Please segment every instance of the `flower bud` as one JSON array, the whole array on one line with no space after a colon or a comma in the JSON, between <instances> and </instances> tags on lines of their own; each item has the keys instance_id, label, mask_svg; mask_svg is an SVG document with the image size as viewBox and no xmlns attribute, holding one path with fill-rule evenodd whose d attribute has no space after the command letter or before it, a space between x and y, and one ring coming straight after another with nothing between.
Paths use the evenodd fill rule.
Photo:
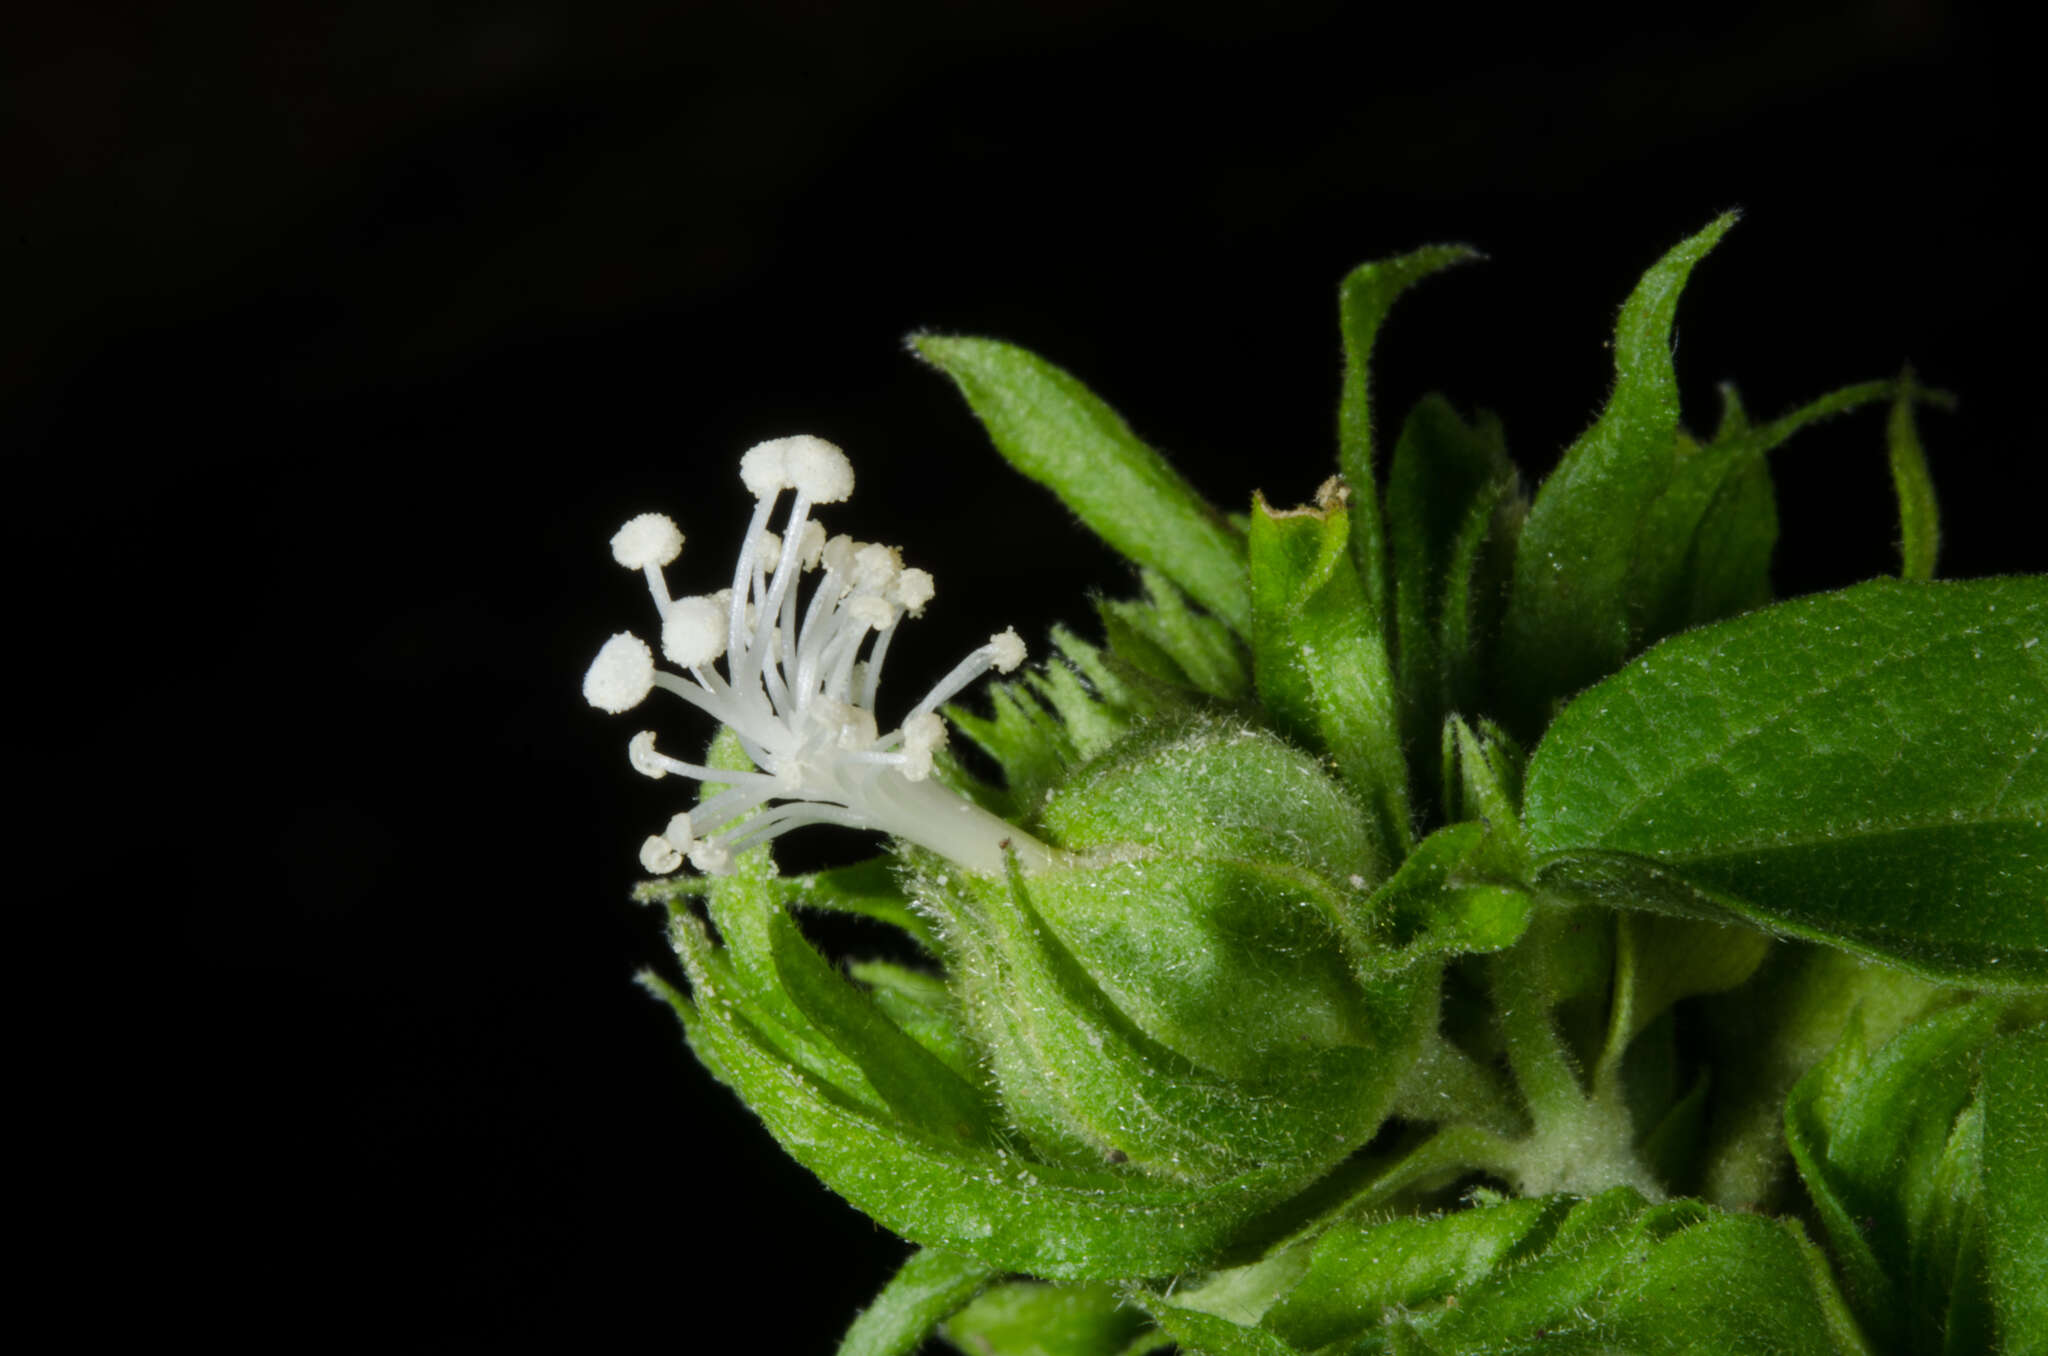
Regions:
<instances>
[{"instance_id":1,"label":"flower bud","mask_svg":"<svg viewBox=\"0 0 2048 1356\"><path fill-rule=\"evenodd\" d=\"M1305 1179L1354 1151L1376 1130L1432 1016L1429 983L1413 971L1373 972L1364 900L1385 872L1361 808L1311 757L1263 731L1207 719L1135 735L1076 773L1049 797L1035 830L1075 860L1000 879L926 876L918 893L950 926L953 982L1009 1114L1043 1155L1080 1164L1124 1161L1165 1176L1201 1181L1272 1163L1298 1164Z\"/></svg>"}]
</instances>

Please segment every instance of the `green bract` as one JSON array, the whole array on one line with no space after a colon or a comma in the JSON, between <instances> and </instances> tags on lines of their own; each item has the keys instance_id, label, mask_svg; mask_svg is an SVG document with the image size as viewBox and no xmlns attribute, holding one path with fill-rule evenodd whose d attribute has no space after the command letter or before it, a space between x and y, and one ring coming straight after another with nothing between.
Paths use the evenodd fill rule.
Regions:
<instances>
[{"instance_id":1,"label":"green bract","mask_svg":"<svg viewBox=\"0 0 2048 1356\"><path fill-rule=\"evenodd\" d=\"M1385 865L1354 801L1312 759L1259 729L1199 718L1151 726L1083 767L1053 790L1037 826L1048 841L1077 855L1073 864L998 880L928 868L909 887L923 909L939 918L949 972L1010 1119L1043 1154L1078 1164L1127 1163L1152 1175L1205 1183L1263 1167L1303 1183L1360 1147L1379 1125L1434 1013L1433 976L1425 966L1387 976L1367 900Z\"/></svg>"},{"instance_id":2,"label":"green bract","mask_svg":"<svg viewBox=\"0 0 2048 1356\"><path fill-rule=\"evenodd\" d=\"M934 599L933 580L891 548L826 534L814 512L852 494L852 461L819 438L776 439L742 460L755 508L729 593L672 598L664 572L683 547L673 522L642 514L613 539L614 557L647 578L670 671L631 633L608 641L584 683L593 705L623 712L659 688L724 724L700 765L632 740L636 769L707 783L642 849L685 981L655 979L701 1059L825 1185L919 1248L846 1336L843 1353L906 1356L935 1331L977 1356L1551 1352L2048 1353L2048 579L1934 580L1940 518L1916 412L1947 400L1906 375L1836 390L1772 420L1753 420L1727 385L1711 432L1686 424L1670 344L1684 288L1735 219L1728 215L1656 261L1622 305L1605 407L1532 495L1507 457L1502 420L1425 395L1381 454L1370 359L1397 298L1474 252L1445 245L1361 266L1342 281L1335 471L1309 505L1273 504L1249 484L1238 515L1209 504L1073 373L993 339L918 336L914 350L953 381L1003 457L1136 564L1140 597L1098 601L1099 642L1060 628L1039 665L1003 630L918 701L882 691L889 637ZM1768 570L1780 526L1769 455L1814 421L1876 403L1899 515L1900 578L1779 602ZM887 856L803 877L777 873L769 840L813 821L889 834ZM803 910L856 913L897 931L896 958L834 963L804 933Z\"/></svg>"}]
</instances>

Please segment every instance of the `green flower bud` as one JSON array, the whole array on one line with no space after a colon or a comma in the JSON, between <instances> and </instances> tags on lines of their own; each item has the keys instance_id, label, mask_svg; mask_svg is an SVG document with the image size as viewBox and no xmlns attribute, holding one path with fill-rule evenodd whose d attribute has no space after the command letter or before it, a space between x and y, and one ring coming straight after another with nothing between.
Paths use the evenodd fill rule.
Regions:
<instances>
[{"instance_id":1,"label":"green flower bud","mask_svg":"<svg viewBox=\"0 0 2048 1356\"><path fill-rule=\"evenodd\" d=\"M1352 1152L1377 1129L1433 1015L1433 966L1384 974L1362 905L1386 871L1361 808L1313 758L1264 731L1207 718L1142 730L1072 775L1049 796L1035 829L1069 859L1004 879L928 870L912 888L944 923L952 982L1009 1117L1044 1158L1080 1165L1127 1161L1151 1173L1198 1182L1285 1163L1308 1178Z\"/></svg>"}]
</instances>

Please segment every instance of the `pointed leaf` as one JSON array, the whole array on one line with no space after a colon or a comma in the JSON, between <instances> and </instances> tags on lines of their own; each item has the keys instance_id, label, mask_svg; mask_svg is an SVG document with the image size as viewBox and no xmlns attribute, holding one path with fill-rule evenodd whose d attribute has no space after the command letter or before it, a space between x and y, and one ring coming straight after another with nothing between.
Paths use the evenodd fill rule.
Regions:
<instances>
[{"instance_id":1,"label":"pointed leaf","mask_svg":"<svg viewBox=\"0 0 2048 1356\"><path fill-rule=\"evenodd\" d=\"M1984 1059L1982 1071L1984 1196L1988 1210L1988 1271L2002 1351L2009 1356L2041 1356L2048 1351L2048 1025L2038 1025L1995 1042Z\"/></svg>"},{"instance_id":2,"label":"pointed leaf","mask_svg":"<svg viewBox=\"0 0 2048 1356\"><path fill-rule=\"evenodd\" d=\"M1426 396L1410 414L1394 450L1387 481L1387 529L1395 596L1395 644L1405 740L1413 747L1427 747L1439 730L1446 709L1475 694L1450 692L1446 673L1454 664L1465 668L1468 655L1439 652L1440 623L1448 606L1467 614L1454 619L1454 636L1469 647L1473 580L1479 548L1514 489L1515 477L1497 419L1468 425L1441 396Z\"/></svg>"},{"instance_id":3,"label":"pointed leaf","mask_svg":"<svg viewBox=\"0 0 2048 1356\"><path fill-rule=\"evenodd\" d=\"M1654 491L1633 531L1628 572L1629 651L1687 627L1721 619L1769 600L1768 564L1778 518L1765 457L1812 424L1885 398L1893 384L1874 382L1838 389L1766 424L1755 425L1701 448L1683 442L1665 483Z\"/></svg>"},{"instance_id":4,"label":"pointed leaf","mask_svg":"<svg viewBox=\"0 0 2048 1356\"><path fill-rule=\"evenodd\" d=\"M1512 676L1511 694L1528 725L1538 727L1549 705L1617 667L1630 649L1629 575L1636 528L1672 474L1679 448L1678 390L1669 342L1679 296L1693 268L1735 221L1728 213L1673 249L1644 275L1622 309L1614 341L1616 384L1602 415L1570 449L1539 491L1521 536L1504 641L1504 672Z\"/></svg>"},{"instance_id":5,"label":"pointed leaf","mask_svg":"<svg viewBox=\"0 0 2048 1356\"><path fill-rule=\"evenodd\" d=\"M837 1356L911 1356L942 1321L969 1301L993 1280L997 1273L970 1258L933 1249L921 1249L912 1255L852 1325L839 1345Z\"/></svg>"},{"instance_id":6,"label":"pointed leaf","mask_svg":"<svg viewBox=\"0 0 2048 1356\"><path fill-rule=\"evenodd\" d=\"M988 339L926 335L912 337L914 351L952 378L1000 452L1020 472L1051 489L1071 511L1114 548L1141 565L1157 570L1241 634L1247 629L1249 617L1243 538L1157 452L1137 438L1121 417L1070 374L1024 349Z\"/></svg>"},{"instance_id":7,"label":"pointed leaf","mask_svg":"<svg viewBox=\"0 0 2048 1356\"><path fill-rule=\"evenodd\" d=\"M791 1061L755 1024L762 1008L729 980L701 923L684 915L672 933L693 989L689 998L654 980L648 984L672 1005L694 1050L740 1094L785 1150L863 1212L910 1240L977 1258L988 1266L1055 1279L1110 1279L1177 1272L1207 1261L1237 1239L1248 1224L1286 1192L1288 1171L1260 1168L1201 1187L1152 1179L1125 1169L1086 1170L1043 1164L996 1147L933 1139L850 1097Z\"/></svg>"},{"instance_id":8,"label":"pointed leaf","mask_svg":"<svg viewBox=\"0 0 2048 1356\"><path fill-rule=\"evenodd\" d=\"M989 1109L979 1090L891 1021L869 996L846 981L814 950L785 911L777 909L768 916L769 943L781 984L810 1025L858 1065L869 1083L900 1121L938 1138L984 1139L992 1129Z\"/></svg>"},{"instance_id":9,"label":"pointed leaf","mask_svg":"<svg viewBox=\"0 0 2048 1356\"><path fill-rule=\"evenodd\" d=\"M1119 1356L1150 1326L1143 1310L1126 1302L1118 1291L1106 1285L1051 1285L1021 1280L990 1289L945 1323L945 1338L970 1356Z\"/></svg>"},{"instance_id":10,"label":"pointed leaf","mask_svg":"<svg viewBox=\"0 0 2048 1356\"><path fill-rule=\"evenodd\" d=\"M2030 577L1956 583L1875 582L1783 604L1670 639L1576 700L1552 727L1530 763L1523 817L1544 882L1558 888L1601 887L1610 903L1628 905L1629 875L1680 913L1723 911L1965 984L2048 986L2048 761L2039 756L2048 726L2048 579Z\"/></svg>"},{"instance_id":11,"label":"pointed leaf","mask_svg":"<svg viewBox=\"0 0 2048 1356\"><path fill-rule=\"evenodd\" d=\"M1791 1222L1721 1213L1692 1200L1653 1205L1625 1187L1588 1199L1554 1196L1499 1201L1441 1216L1339 1221L1322 1236L1284 1295L1236 1313L1194 1307L1220 1281L1212 1280L1189 1298L1140 1292L1167 1328L1209 1352L1423 1353L1427 1356L1493 1356L1528 1352L1597 1353L1775 1352L1817 1356L1868 1356L1825 1271Z\"/></svg>"},{"instance_id":12,"label":"pointed leaf","mask_svg":"<svg viewBox=\"0 0 2048 1356\"><path fill-rule=\"evenodd\" d=\"M1976 1090L1977 1059L1996 1027L1997 1008L1979 1003L1934 1015L1910 1026L1872 1055L1855 1026L1840 1048L1797 1085L1786 1105L1786 1136L1848 1281L1847 1294L1867 1330L1881 1342L1902 1350L1941 1351L1950 1315L1983 1308L1981 1269L1956 1267L1982 1222L1976 1117L1967 1114Z\"/></svg>"},{"instance_id":13,"label":"pointed leaf","mask_svg":"<svg viewBox=\"0 0 2048 1356\"><path fill-rule=\"evenodd\" d=\"M1389 602L1377 474L1372 439L1370 361L1380 327L1396 301L1412 285L1451 266L1482 257L1475 249L1461 245L1427 246L1395 258L1365 263L1352 270L1340 286L1340 324L1346 361L1339 408L1339 467L1357 500L1350 526L1352 553L1374 624L1386 616Z\"/></svg>"},{"instance_id":14,"label":"pointed leaf","mask_svg":"<svg viewBox=\"0 0 2048 1356\"><path fill-rule=\"evenodd\" d=\"M1934 575L1940 540L1938 504L1913 415L1918 393L1909 368L1899 381L1887 428L1889 460L1900 514L1901 578L1930 580Z\"/></svg>"},{"instance_id":15,"label":"pointed leaf","mask_svg":"<svg viewBox=\"0 0 2048 1356\"><path fill-rule=\"evenodd\" d=\"M1345 507L1334 494L1321 508L1276 512L1255 496L1250 529L1254 675L1261 700L1280 729L1314 749L1329 752L1352 789L1371 810L1384 861L1398 861L1409 844L1407 772L1400 745L1396 694L1383 634L1373 626L1347 546L1350 519Z\"/></svg>"}]
</instances>

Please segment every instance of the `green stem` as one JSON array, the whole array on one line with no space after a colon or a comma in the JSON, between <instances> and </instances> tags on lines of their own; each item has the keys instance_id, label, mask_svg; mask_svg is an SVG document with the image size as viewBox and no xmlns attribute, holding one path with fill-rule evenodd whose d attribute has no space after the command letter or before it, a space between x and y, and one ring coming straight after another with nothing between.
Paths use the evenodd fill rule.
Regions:
<instances>
[{"instance_id":1,"label":"green stem","mask_svg":"<svg viewBox=\"0 0 2048 1356\"><path fill-rule=\"evenodd\" d=\"M1404 1080L1394 1102L1394 1113L1411 1119L1447 1125L1470 1124L1502 1136L1517 1137L1527 1132L1527 1122L1496 1072L1438 1033L1433 1033Z\"/></svg>"},{"instance_id":2,"label":"green stem","mask_svg":"<svg viewBox=\"0 0 2048 1356\"><path fill-rule=\"evenodd\" d=\"M1576 1065L1555 1025L1539 937L1534 928L1525 942L1496 958L1492 967L1492 986L1498 1020L1515 1080L1534 1118L1539 1136L1545 1124L1579 1117L1586 1100Z\"/></svg>"}]
</instances>

